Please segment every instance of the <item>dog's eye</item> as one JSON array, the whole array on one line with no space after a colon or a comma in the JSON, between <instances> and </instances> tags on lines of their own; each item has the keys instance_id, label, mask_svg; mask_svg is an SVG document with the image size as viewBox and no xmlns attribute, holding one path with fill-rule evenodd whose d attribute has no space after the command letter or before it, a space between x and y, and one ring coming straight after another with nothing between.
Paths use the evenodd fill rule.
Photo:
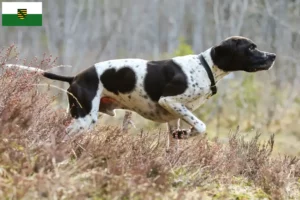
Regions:
<instances>
[{"instance_id":1,"label":"dog's eye","mask_svg":"<svg viewBox=\"0 0 300 200\"><path fill-rule=\"evenodd\" d=\"M251 51L255 50L256 46L255 45L251 45L249 48L250 52Z\"/></svg>"}]
</instances>

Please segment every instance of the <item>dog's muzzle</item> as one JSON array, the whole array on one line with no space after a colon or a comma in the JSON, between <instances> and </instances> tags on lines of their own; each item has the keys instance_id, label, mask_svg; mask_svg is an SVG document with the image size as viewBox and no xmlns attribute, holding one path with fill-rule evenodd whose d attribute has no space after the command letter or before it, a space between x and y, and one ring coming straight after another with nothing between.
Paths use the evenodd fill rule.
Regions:
<instances>
[{"instance_id":1,"label":"dog's muzzle","mask_svg":"<svg viewBox=\"0 0 300 200\"><path fill-rule=\"evenodd\" d=\"M276 54L272 53L269 53L268 58L269 60L273 62L273 60L274 62L276 58Z\"/></svg>"},{"instance_id":2,"label":"dog's muzzle","mask_svg":"<svg viewBox=\"0 0 300 200\"><path fill-rule=\"evenodd\" d=\"M270 70L274 65L276 57L276 54L272 53L269 53L268 55L268 59L271 63L271 64L268 68L267 70Z\"/></svg>"}]
</instances>

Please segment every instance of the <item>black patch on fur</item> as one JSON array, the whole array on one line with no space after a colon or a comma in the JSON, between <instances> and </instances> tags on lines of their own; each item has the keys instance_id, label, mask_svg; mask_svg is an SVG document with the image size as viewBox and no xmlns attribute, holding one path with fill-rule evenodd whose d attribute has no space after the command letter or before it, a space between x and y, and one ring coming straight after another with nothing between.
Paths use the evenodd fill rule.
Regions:
<instances>
[{"instance_id":1,"label":"black patch on fur","mask_svg":"<svg viewBox=\"0 0 300 200\"><path fill-rule=\"evenodd\" d=\"M116 68L108 69L100 76L100 79L106 89L107 90L117 95L120 93L129 93L133 91L135 87L137 81L136 76L134 72L131 68L127 67L124 67L116 71Z\"/></svg>"},{"instance_id":2,"label":"black patch on fur","mask_svg":"<svg viewBox=\"0 0 300 200\"><path fill-rule=\"evenodd\" d=\"M91 67L83 71L76 76L75 76L73 81L67 91L71 93L78 99L76 100L72 95L68 94L68 96L70 107L70 112L72 117L75 118L83 117L87 115L91 111L92 107L92 101L96 95L98 89L99 81L96 70L94 66ZM77 101L78 100L80 104L80 106Z\"/></svg>"},{"instance_id":3,"label":"black patch on fur","mask_svg":"<svg viewBox=\"0 0 300 200\"><path fill-rule=\"evenodd\" d=\"M170 59L169 60L155 61L149 61L147 64L147 73L144 80L144 88L146 92L152 101L157 101L163 96L173 96L181 94L187 89L188 85L187 81L187 77L181 68L181 67L176 64Z\"/></svg>"}]
</instances>

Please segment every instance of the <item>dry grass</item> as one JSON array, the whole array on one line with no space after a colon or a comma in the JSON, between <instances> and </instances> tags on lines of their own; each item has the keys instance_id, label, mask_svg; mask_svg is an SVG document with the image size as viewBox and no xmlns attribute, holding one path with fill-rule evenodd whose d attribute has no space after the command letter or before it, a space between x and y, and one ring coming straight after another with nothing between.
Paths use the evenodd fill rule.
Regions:
<instances>
[{"instance_id":1,"label":"dry grass","mask_svg":"<svg viewBox=\"0 0 300 200\"><path fill-rule=\"evenodd\" d=\"M81 136L71 143L61 143L64 133L65 125L69 119L64 110L54 110L51 104L54 98L47 93L39 93L33 84L38 83L38 77L32 74L20 73L14 70L8 70L0 75L0 180L0 199L197 199L201 198L206 199L276 199L299 198L299 190L300 166L298 159L285 156L272 155L274 140L273 136L265 143L259 143L259 133L251 140L245 140L241 134L237 131L229 135L229 142L225 144L217 140L209 140L204 136L180 142L180 150L167 153L165 148L166 140L166 132L159 130L153 130L149 132L141 132L133 131L124 135L119 127L109 126L98 126L92 131Z\"/></svg>"}]
</instances>

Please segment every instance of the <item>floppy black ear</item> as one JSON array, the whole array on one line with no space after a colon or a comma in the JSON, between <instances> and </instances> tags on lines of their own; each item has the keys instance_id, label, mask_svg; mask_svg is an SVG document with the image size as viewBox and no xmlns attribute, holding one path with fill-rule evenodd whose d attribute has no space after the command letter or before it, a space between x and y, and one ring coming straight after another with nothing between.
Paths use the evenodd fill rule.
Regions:
<instances>
[{"instance_id":1,"label":"floppy black ear","mask_svg":"<svg viewBox=\"0 0 300 200\"><path fill-rule=\"evenodd\" d=\"M226 40L224 41L219 45L212 48L211 55L213 61L216 66L224 71L234 71L234 67L233 58L238 47L239 41L240 40L231 39L230 40Z\"/></svg>"}]
</instances>

